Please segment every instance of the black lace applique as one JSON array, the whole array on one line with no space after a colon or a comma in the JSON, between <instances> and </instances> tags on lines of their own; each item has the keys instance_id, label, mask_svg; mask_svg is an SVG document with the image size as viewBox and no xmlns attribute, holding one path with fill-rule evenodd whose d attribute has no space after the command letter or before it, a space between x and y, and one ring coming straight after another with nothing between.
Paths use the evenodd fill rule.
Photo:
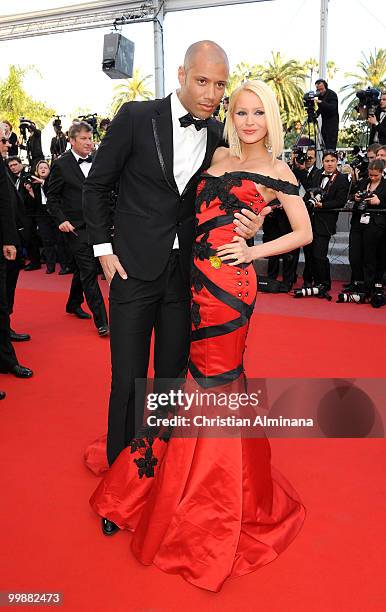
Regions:
<instances>
[{"instance_id":1,"label":"black lace applique","mask_svg":"<svg viewBox=\"0 0 386 612\"><path fill-rule=\"evenodd\" d=\"M137 452L143 456L138 459L134 459L134 463L137 465L139 478L143 478L144 474L147 478L154 477L154 467L158 464L158 459L154 455L152 445L153 447L154 438L149 435L149 436L133 439L130 444L131 449L131 453Z\"/></svg>"},{"instance_id":2,"label":"black lace applique","mask_svg":"<svg viewBox=\"0 0 386 612\"><path fill-rule=\"evenodd\" d=\"M217 185L212 181L205 180L204 185L202 189L197 191L197 194L195 202L195 209L197 214L200 213L202 205L205 203L206 208L208 208L211 202L216 199L219 195Z\"/></svg>"},{"instance_id":3,"label":"black lace applique","mask_svg":"<svg viewBox=\"0 0 386 612\"><path fill-rule=\"evenodd\" d=\"M291 195L299 195L299 190L298 186L292 183L261 174L244 171L234 171L236 172L226 173L217 177L207 174L202 175L207 179L206 183L213 183L211 190L218 194L218 183L231 184L230 189L233 185L233 181L239 181L236 186L240 186L242 179L252 181L257 184L261 184L276 191L277 191Z\"/></svg>"},{"instance_id":4,"label":"black lace applique","mask_svg":"<svg viewBox=\"0 0 386 612\"><path fill-rule=\"evenodd\" d=\"M191 288L193 288L196 293L198 293L202 290L203 286L203 283L200 276L196 266L192 265L191 272ZM193 297L192 293L190 297Z\"/></svg>"},{"instance_id":5,"label":"black lace applique","mask_svg":"<svg viewBox=\"0 0 386 612\"><path fill-rule=\"evenodd\" d=\"M208 242L209 232L208 232L203 235L201 239L194 242L193 247L193 256L201 261L203 261L211 256L216 254L215 249L212 249L212 244Z\"/></svg>"},{"instance_id":6,"label":"black lace applique","mask_svg":"<svg viewBox=\"0 0 386 612\"><path fill-rule=\"evenodd\" d=\"M200 305L192 300L191 309L191 316L192 322L194 326L197 330L201 322L200 309Z\"/></svg>"}]
</instances>

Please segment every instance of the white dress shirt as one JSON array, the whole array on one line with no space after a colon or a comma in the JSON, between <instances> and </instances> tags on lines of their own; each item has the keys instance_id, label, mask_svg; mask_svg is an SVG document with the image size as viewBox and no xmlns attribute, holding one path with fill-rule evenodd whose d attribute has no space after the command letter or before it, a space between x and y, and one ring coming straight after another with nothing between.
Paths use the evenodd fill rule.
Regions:
<instances>
[{"instance_id":1,"label":"white dress shirt","mask_svg":"<svg viewBox=\"0 0 386 612\"><path fill-rule=\"evenodd\" d=\"M87 161L80 164L79 165L80 168L86 178L87 178L88 175L91 168L92 163ZM71 151L75 158L78 164L78 160L82 157L76 153L75 152L72 148ZM85 159L87 158L83 158L81 159Z\"/></svg>"},{"instance_id":2,"label":"white dress shirt","mask_svg":"<svg viewBox=\"0 0 386 612\"><path fill-rule=\"evenodd\" d=\"M195 126L191 125L185 128L180 125L179 119L188 113L188 112L181 103L176 92L173 92L171 96L171 109L173 133L173 172L179 193L182 194L188 182L202 164L205 156L207 141L207 129L196 130ZM94 245L94 256L113 254L112 243L102 243L104 244ZM179 249L177 233L173 245L173 249Z\"/></svg>"}]
</instances>

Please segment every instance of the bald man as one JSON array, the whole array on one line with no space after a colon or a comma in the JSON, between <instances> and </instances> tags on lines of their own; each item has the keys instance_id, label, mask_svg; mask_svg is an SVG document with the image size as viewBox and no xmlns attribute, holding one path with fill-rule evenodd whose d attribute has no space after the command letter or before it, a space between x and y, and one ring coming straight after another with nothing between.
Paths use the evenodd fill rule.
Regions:
<instances>
[{"instance_id":1,"label":"bald man","mask_svg":"<svg viewBox=\"0 0 386 612\"><path fill-rule=\"evenodd\" d=\"M147 377L151 336L154 329L154 369L156 378L177 378L184 375L188 361L190 330L190 269L191 251L195 233L195 194L201 172L209 167L213 154L222 137L222 125L211 117L224 95L229 69L228 60L225 51L212 41L202 41L192 45L187 51L183 65L178 70L179 90L161 100L125 103L112 122L99 148L84 187L84 213L90 238L110 286L110 318L112 369L112 382L109 410L107 452L110 465L135 435L134 402L135 380ZM110 193L118 181L119 191L114 223L114 239L111 245L109 225ZM257 218L253 214L236 231L245 238L253 237L258 228Z\"/></svg>"}]
</instances>

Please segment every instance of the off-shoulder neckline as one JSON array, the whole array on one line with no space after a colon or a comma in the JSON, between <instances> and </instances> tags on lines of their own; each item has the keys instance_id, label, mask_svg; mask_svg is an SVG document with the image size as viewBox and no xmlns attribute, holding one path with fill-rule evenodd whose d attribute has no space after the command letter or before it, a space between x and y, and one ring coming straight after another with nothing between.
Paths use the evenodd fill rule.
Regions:
<instances>
[{"instance_id":1,"label":"off-shoulder neckline","mask_svg":"<svg viewBox=\"0 0 386 612\"><path fill-rule=\"evenodd\" d=\"M242 175L253 176L266 179L288 185L298 189L298 185L285 180L262 174L246 171L234 171L226 172L220 175L215 175L211 174L206 171L202 172L203 177L204 176L217 179L223 178L230 175Z\"/></svg>"}]
</instances>

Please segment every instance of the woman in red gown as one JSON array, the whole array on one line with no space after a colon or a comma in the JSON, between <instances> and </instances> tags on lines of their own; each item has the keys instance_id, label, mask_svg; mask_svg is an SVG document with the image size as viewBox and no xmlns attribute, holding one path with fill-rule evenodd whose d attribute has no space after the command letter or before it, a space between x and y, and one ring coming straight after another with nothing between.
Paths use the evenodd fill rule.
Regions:
<instances>
[{"instance_id":1,"label":"woman in red gown","mask_svg":"<svg viewBox=\"0 0 386 612\"><path fill-rule=\"evenodd\" d=\"M304 521L305 509L293 487L270 464L270 445L265 436L250 438L243 434L226 437L208 437L198 430L195 436L187 437L153 437L149 434L135 440L120 454L95 491L90 502L96 513L114 523L121 529L133 532L131 544L135 556L144 564L154 564L166 572L177 573L195 586L219 592L225 580L251 572L275 559L297 535ZM243 356L249 321L255 303L257 282L252 260L293 250L311 241L312 237L308 215L297 190L296 180L287 165L276 159L282 148L282 130L278 107L272 91L261 81L252 81L241 86L231 97L226 129L230 147L217 150L208 172L204 173L198 188L196 205L197 235L193 251L192 290L192 328L189 370L196 387L217 391L242 390L244 383ZM259 213L272 200L278 200L287 214L293 231L275 241L251 247L234 234L234 223L241 209L249 209Z\"/></svg>"}]
</instances>

